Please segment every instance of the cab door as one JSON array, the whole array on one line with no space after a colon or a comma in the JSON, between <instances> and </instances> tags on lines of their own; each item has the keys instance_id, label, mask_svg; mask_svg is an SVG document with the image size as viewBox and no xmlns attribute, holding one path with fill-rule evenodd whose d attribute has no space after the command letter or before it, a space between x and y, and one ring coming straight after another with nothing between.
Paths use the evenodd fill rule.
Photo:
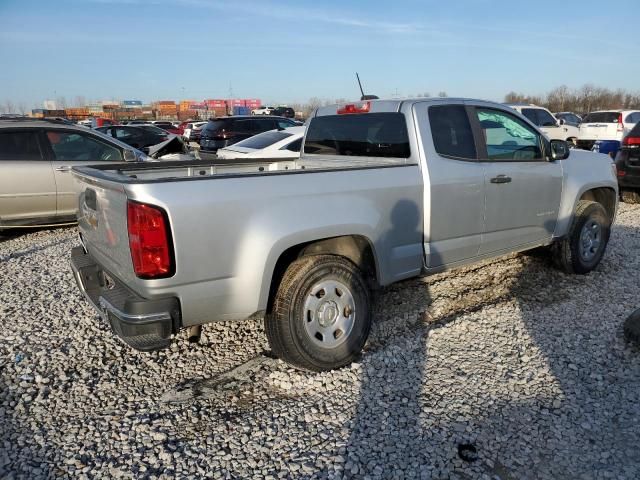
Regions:
<instances>
[{"instance_id":1,"label":"cab door","mask_svg":"<svg viewBox=\"0 0 640 480\"><path fill-rule=\"evenodd\" d=\"M56 214L56 186L51 163L43 153L39 139L39 129L0 129L0 226L9 225L30 225L41 224L53 221Z\"/></svg>"},{"instance_id":2,"label":"cab door","mask_svg":"<svg viewBox=\"0 0 640 480\"><path fill-rule=\"evenodd\" d=\"M484 228L485 190L483 165L477 161L477 150L473 133L467 110L462 101L445 100L440 103L428 102L416 103L413 108L416 124L419 128L420 144L423 150L421 157L427 160L422 164L424 184L424 241L425 265L427 269L435 269L442 266L466 262L478 255Z\"/></svg>"},{"instance_id":3,"label":"cab door","mask_svg":"<svg viewBox=\"0 0 640 480\"><path fill-rule=\"evenodd\" d=\"M524 246L544 243L551 240L557 221L561 197L563 177L561 161L546 161L544 137L539 131L512 113L492 105L475 105L471 107L474 127L480 140L479 159L484 168L484 177L486 205L485 212L485 227L480 250L481 255L513 250Z\"/></svg>"},{"instance_id":4,"label":"cab door","mask_svg":"<svg viewBox=\"0 0 640 480\"><path fill-rule=\"evenodd\" d=\"M64 130L48 129L45 133L45 139L51 159L56 187L56 216L60 219L74 218L78 209L78 198L80 191L79 185L71 173L72 167L101 163L114 163L123 161L123 153L119 148L92 134L73 130Z\"/></svg>"}]
</instances>

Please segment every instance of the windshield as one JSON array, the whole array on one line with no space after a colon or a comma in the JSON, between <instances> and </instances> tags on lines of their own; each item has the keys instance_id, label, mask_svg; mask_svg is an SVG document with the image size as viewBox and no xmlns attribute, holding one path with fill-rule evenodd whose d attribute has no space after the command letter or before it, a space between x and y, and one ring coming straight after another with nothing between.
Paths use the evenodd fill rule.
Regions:
<instances>
[{"instance_id":1,"label":"windshield","mask_svg":"<svg viewBox=\"0 0 640 480\"><path fill-rule=\"evenodd\" d=\"M239 147L255 149L263 149L280 141L292 136L292 134L281 131L269 131L254 136L237 143L235 146Z\"/></svg>"},{"instance_id":2,"label":"windshield","mask_svg":"<svg viewBox=\"0 0 640 480\"><path fill-rule=\"evenodd\" d=\"M369 113L361 114L336 115L315 117L310 123L303 151L308 154L316 154L408 158L410 154L408 135L404 115L400 113Z\"/></svg>"}]
</instances>

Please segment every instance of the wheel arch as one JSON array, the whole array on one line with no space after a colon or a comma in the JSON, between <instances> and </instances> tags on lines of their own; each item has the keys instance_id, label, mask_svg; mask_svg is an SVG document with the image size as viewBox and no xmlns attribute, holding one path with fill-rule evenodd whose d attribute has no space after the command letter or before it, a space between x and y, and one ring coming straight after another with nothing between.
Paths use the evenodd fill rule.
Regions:
<instances>
[{"instance_id":1,"label":"wheel arch","mask_svg":"<svg viewBox=\"0 0 640 480\"><path fill-rule=\"evenodd\" d=\"M584 191L580 196L576 202L583 200L590 200L601 204L604 208L612 224L615 218L617 206L617 193L613 188L607 187L595 187Z\"/></svg>"},{"instance_id":2,"label":"wheel arch","mask_svg":"<svg viewBox=\"0 0 640 480\"><path fill-rule=\"evenodd\" d=\"M279 255L272 272L269 285L267 308L267 314L271 311L275 294L287 268L293 261L304 256L325 254L341 256L348 259L364 272L368 283L371 288L377 288L380 284L380 277L379 266L373 243L370 239L362 235L355 234L351 235L343 235L308 241L291 246L285 250Z\"/></svg>"}]
</instances>

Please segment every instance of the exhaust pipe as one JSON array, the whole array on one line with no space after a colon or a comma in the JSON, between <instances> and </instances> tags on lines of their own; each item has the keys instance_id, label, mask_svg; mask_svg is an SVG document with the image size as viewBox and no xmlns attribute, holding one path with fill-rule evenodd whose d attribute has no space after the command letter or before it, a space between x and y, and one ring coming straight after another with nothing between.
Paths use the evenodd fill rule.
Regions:
<instances>
[{"instance_id":1,"label":"exhaust pipe","mask_svg":"<svg viewBox=\"0 0 640 480\"><path fill-rule=\"evenodd\" d=\"M196 325L198 326L194 326L188 327L187 331L188 337L188 341L191 343L197 343L200 341L202 330L202 326L200 325Z\"/></svg>"}]
</instances>

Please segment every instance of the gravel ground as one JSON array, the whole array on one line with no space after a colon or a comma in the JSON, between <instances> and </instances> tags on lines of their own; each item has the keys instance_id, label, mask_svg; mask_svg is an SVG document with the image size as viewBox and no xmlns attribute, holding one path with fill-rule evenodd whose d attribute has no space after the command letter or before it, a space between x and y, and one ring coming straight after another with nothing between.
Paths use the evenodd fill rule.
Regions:
<instances>
[{"instance_id":1,"label":"gravel ground","mask_svg":"<svg viewBox=\"0 0 640 480\"><path fill-rule=\"evenodd\" d=\"M568 276L553 270L543 258L518 255L419 280L405 281L381 292L376 301L374 330L361 362L339 371L320 374L302 373L264 355L267 345L260 321L207 325L201 344L190 344L182 334L168 351L139 354L118 342L78 293L66 262L71 248L76 244L74 228L45 230L0 238L0 431L0 478L55 478L182 477L247 478L252 477L534 479L640 478L640 348L624 342L621 325L625 317L640 304L640 206L621 205L606 258L597 270L588 276Z\"/></svg>"}]
</instances>

